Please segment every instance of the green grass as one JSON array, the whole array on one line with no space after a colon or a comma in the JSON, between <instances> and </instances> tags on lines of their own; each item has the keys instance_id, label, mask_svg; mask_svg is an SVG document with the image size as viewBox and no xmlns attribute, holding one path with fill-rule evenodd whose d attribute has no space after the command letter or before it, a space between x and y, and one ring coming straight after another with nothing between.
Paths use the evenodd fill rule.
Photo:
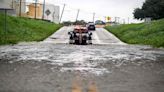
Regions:
<instances>
[{"instance_id":1,"label":"green grass","mask_svg":"<svg viewBox=\"0 0 164 92\"><path fill-rule=\"evenodd\" d=\"M7 31L4 31L4 15L2 14L0 14L0 45L9 44L15 44L19 42L24 42L37 41L41 41L43 40L52 34L62 26L57 24L56 24L40 20L36 20L32 19L24 18L9 16L7 16Z\"/></svg>"},{"instance_id":2,"label":"green grass","mask_svg":"<svg viewBox=\"0 0 164 92\"><path fill-rule=\"evenodd\" d=\"M121 40L126 43L131 44L137 44L150 45L154 47L164 47L164 19L160 19L162 20L152 21L151 24L139 23L141 24L129 24L114 26L109 26L105 27L105 28L116 36Z\"/></svg>"}]
</instances>

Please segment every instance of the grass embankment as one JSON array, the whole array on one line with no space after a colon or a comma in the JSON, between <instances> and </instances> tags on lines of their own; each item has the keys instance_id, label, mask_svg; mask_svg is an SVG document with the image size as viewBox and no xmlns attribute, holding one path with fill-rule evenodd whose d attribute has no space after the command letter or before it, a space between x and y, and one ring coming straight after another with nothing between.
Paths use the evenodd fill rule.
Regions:
<instances>
[{"instance_id":1,"label":"grass embankment","mask_svg":"<svg viewBox=\"0 0 164 92\"><path fill-rule=\"evenodd\" d=\"M156 47L164 47L164 19L160 19L162 20L152 21L151 24L139 23L141 24L128 24L115 26L111 26L105 27L105 28L116 36L121 40L126 43L133 44L137 44L150 45Z\"/></svg>"},{"instance_id":2,"label":"grass embankment","mask_svg":"<svg viewBox=\"0 0 164 92\"><path fill-rule=\"evenodd\" d=\"M4 31L4 15L2 14L0 14L0 45L7 44L15 44L19 42L22 42L27 41L25 42L34 41L41 41L48 37L49 36L61 27L61 26L57 24L51 23L45 21L30 19L26 18L22 18L10 16L7 16L7 31Z\"/></svg>"}]
</instances>

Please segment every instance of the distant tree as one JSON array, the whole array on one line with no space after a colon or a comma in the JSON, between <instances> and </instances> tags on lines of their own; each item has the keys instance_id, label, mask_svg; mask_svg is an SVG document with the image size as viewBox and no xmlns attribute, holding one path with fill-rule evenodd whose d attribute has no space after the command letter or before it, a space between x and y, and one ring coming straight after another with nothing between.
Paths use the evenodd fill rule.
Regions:
<instances>
[{"instance_id":1,"label":"distant tree","mask_svg":"<svg viewBox=\"0 0 164 92\"><path fill-rule=\"evenodd\" d=\"M139 8L137 8L135 9L133 15L134 13L134 18L141 20L144 19L144 15L145 15L143 10Z\"/></svg>"},{"instance_id":2,"label":"distant tree","mask_svg":"<svg viewBox=\"0 0 164 92\"><path fill-rule=\"evenodd\" d=\"M106 23L101 20L96 20L95 23L97 25L104 25Z\"/></svg>"},{"instance_id":3,"label":"distant tree","mask_svg":"<svg viewBox=\"0 0 164 92\"><path fill-rule=\"evenodd\" d=\"M78 20L72 24L76 25L86 25L86 22L83 20Z\"/></svg>"},{"instance_id":4,"label":"distant tree","mask_svg":"<svg viewBox=\"0 0 164 92\"><path fill-rule=\"evenodd\" d=\"M72 22L70 21L64 21L62 24L62 25L67 26L72 25Z\"/></svg>"},{"instance_id":5,"label":"distant tree","mask_svg":"<svg viewBox=\"0 0 164 92\"><path fill-rule=\"evenodd\" d=\"M155 20L159 19L164 18L164 0L146 0L143 4L142 8L140 9L141 8L137 8L135 9L133 15L134 13L134 18L138 19L142 19L141 20L147 17L149 17L153 19L154 20Z\"/></svg>"}]
</instances>

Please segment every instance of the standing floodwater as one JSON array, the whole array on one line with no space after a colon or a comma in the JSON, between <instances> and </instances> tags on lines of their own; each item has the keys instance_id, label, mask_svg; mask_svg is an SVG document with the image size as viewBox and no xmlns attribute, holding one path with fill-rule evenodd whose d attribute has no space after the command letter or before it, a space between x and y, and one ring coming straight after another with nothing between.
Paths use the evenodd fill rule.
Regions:
<instances>
[{"instance_id":1,"label":"standing floodwater","mask_svg":"<svg viewBox=\"0 0 164 92\"><path fill-rule=\"evenodd\" d=\"M49 43L29 43L27 44L20 44L12 46L1 46L0 49L0 92L5 92L7 91L16 92L72 92L78 90L80 90L76 92L86 92L84 91L91 92L163 92L164 90L163 86L164 86L164 49L156 49L149 47L144 46L122 45L90 45L86 46L74 45L59 44ZM95 90L93 91L86 91L88 90Z\"/></svg>"}]
</instances>

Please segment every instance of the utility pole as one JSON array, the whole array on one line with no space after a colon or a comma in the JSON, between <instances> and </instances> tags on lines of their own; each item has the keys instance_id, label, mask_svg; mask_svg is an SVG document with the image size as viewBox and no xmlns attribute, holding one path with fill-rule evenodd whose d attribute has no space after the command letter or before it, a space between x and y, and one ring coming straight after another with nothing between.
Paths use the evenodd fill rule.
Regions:
<instances>
[{"instance_id":1,"label":"utility pole","mask_svg":"<svg viewBox=\"0 0 164 92\"><path fill-rule=\"evenodd\" d=\"M104 18L105 24L107 21L106 22L107 18L105 15Z\"/></svg>"},{"instance_id":2,"label":"utility pole","mask_svg":"<svg viewBox=\"0 0 164 92\"><path fill-rule=\"evenodd\" d=\"M120 17L115 17L115 22L117 23L121 22L119 21L120 19Z\"/></svg>"},{"instance_id":3,"label":"utility pole","mask_svg":"<svg viewBox=\"0 0 164 92\"><path fill-rule=\"evenodd\" d=\"M130 20L128 16L128 24L130 24Z\"/></svg>"},{"instance_id":4,"label":"utility pole","mask_svg":"<svg viewBox=\"0 0 164 92\"><path fill-rule=\"evenodd\" d=\"M120 17L117 17L118 21L118 25L120 22Z\"/></svg>"},{"instance_id":5,"label":"utility pole","mask_svg":"<svg viewBox=\"0 0 164 92\"><path fill-rule=\"evenodd\" d=\"M37 7L37 0L35 0L35 14L34 18L36 19L36 15Z\"/></svg>"},{"instance_id":6,"label":"utility pole","mask_svg":"<svg viewBox=\"0 0 164 92\"><path fill-rule=\"evenodd\" d=\"M21 12L22 0L20 0L20 2L19 6L20 4L19 9L19 15L21 18Z\"/></svg>"},{"instance_id":7,"label":"utility pole","mask_svg":"<svg viewBox=\"0 0 164 92\"><path fill-rule=\"evenodd\" d=\"M79 16L80 9L78 9L77 15L76 18L76 22L78 20L78 16Z\"/></svg>"},{"instance_id":8,"label":"utility pole","mask_svg":"<svg viewBox=\"0 0 164 92\"><path fill-rule=\"evenodd\" d=\"M63 16L63 15L65 8L66 5L64 4L62 12L60 18L59 22L60 24Z\"/></svg>"},{"instance_id":9,"label":"utility pole","mask_svg":"<svg viewBox=\"0 0 164 92\"><path fill-rule=\"evenodd\" d=\"M125 24L125 19L123 19L123 24Z\"/></svg>"},{"instance_id":10,"label":"utility pole","mask_svg":"<svg viewBox=\"0 0 164 92\"><path fill-rule=\"evenodd\" d=\"M117 17L115 17L115 23L117 23Z\"/></svg>"},{"instance_id":11,"label":"utility pole","mask_svg":"<svg viewBox=\"0 0 164 92\"><path fill-rule=\"evenodd\" d=\"M93 24L95 21L95 13L93 13Z\"/></svg>"},{"instance_id":12,"label":"utility pole","mask_svg":"<svg viewBox=\"0 0 164 92\"><path fill-rule=\"evenodd\" d=\"M14 1L12 0L12 10L14 7Z\"/></svg>"},{"instance_id":13,"label":"utility pole","mask_svg":"<svg viewBox=\"0 0 164 92\"><path fill-rule=\"evenodd\" d=\"M43 5L43 9L42 20L44 20L45 8L45 0L44 0Z\"/></svg>"}]
</instances>

